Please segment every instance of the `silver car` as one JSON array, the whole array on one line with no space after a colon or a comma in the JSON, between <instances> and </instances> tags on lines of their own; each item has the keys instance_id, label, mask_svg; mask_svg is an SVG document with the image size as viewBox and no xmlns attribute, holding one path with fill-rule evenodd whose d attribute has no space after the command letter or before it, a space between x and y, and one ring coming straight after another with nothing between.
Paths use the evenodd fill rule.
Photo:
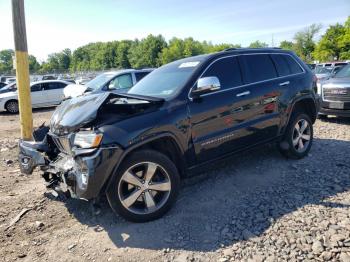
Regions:
<instances>
[{"instance_id":1,"label":"silver car","mask_svg":"<svg viewBox=\"0 0 350 262\"><path fill-rule=\"evenodd\" d=\"M350 64L345 66L327 80L321 82L319 87L318 92L321 97L321 102L320 115L333 115L346 117L350 117Z\"/></svg>"}]
</instances>

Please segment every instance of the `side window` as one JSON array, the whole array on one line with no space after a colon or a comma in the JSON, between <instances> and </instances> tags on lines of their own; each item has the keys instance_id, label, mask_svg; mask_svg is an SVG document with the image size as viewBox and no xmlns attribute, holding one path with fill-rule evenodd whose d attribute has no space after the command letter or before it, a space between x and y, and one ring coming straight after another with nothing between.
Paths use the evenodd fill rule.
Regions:
<instances>
[{"instance_id":1,"label":"side window","mask_svg":"<svg viewBox=\"0 0 350 262\"><path fill-rule=\"evenodd\" d=\"M144 77L150 73L151 72L137 72L136 74L135 72L136 82L138 82Z\"/></svg>"},{"instance_id":2,"label":"side window","mask_svg":"<svg viewBox=\"0 0 350 262\"><path fill-rule=\"evenodd\" d=\"M288 64L292 74L295 74L303 72L303 70L299 64L290 56L288 55L284 55L284 57L286 60Z\"/></svg>"},{"instance_id":3,"label":"side window","mask_svg":"<svg viewBox=\"0 0 350 262\"><path fill-rule=\"evenodd\" d=\"M275 64L277 71L278 75L281 76L286 76L291 74L291 71L286 59L285 60L285 55L272 54L271 56Z\"/></svg>"},{"instance_id":4,"label":"side window","mask_svg":"<svg viewBox=\"0 0 350 262\"><path fill-rule=\"evenodd\" d=\"M239 86L243 84L242 81L241 73L239 64L237 58L233 57L227 57L229 58L224 58L217 61L212 64L205 72L202 77L207 77L214 76L218 78L220 82L221 86L221 90L227 89L233 87Z\"/></svg>"},{"instance_id":5,"label":"side window","mask_svg":"<svg viewBox=\"0 0 350 262\"><path fill-rule=\"evenodd\" d=\"M42 89L42 85L40 84L36 84L32 86L31 87L31 92L35 92L43 90Z\"/></svg>"},{"instance_id":6,"label":"side window","mask_svg":"<svg viewBox=\"0 0 350 262\"><path fill-rule=\"evenodd\" d=\"M63 88L67 85L66 84L59 82L50 82L52 83L47 83L47 85L45 89L46 90L62 89Z\"/></svg>"},{"instance_id":7,"label":"side window","mask_svg":"<svg viewBox=\"0 0 350 262\"><path fill-rule=\"evenodd\" d=\"M242 67L244 79L246 83L252 83L267 80L272 79L277 77L277 73L274 65L272 60L269 55L263 54L257 54L255 55L244 55L240 56L240 60L242 63Z\"/></svg>"},{"instance_id":8,"label":"side window","mask_svg":"<svg viewBox=\"0 0 350 262\"><path fill-rule=\"evenodd\" d=\"M117 77L110 82L109 87L110 90L119 89L127 88L131 88L133 85L131 74L125 74Z\"/></svg>"}]
</instances>

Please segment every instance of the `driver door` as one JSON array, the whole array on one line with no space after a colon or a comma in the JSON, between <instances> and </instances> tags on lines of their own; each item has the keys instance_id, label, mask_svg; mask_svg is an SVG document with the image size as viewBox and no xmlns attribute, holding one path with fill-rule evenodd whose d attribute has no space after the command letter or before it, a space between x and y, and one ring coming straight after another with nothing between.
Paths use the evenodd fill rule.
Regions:
<instances>
[{"instance_id":1,"label":"driver door","mask_svg":"<svg viewBox=\"0 0 350 262\"><path fill-rule=\"evenodd\" d=\"M211 65L204 73L201 77L217 77L220 82L220 90L214 91L210 93L202 95L198 98L194 98L189 103L190 117L192 132L192 137L197 157L198 163L208 161L235 150L244 147L248 142L246 138L252 130L245 130L249 114L249 96L245 97L246 89L243 84L240 66L236 57L226 57L218 60Z\"/></svg>"}]
</instances>

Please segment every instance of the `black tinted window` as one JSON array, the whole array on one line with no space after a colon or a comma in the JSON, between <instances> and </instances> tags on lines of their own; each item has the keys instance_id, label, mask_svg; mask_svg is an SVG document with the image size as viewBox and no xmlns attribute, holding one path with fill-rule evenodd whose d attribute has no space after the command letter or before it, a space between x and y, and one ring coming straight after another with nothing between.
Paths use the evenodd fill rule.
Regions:
<instances>
[{"instance_id":1,"label":"black tinted window","mask_svg":"<svg viewBox=\"0 0 350 262\"><path fill-rule=\"evenodd\" d=\"M302 68L300 66L291 56L287 55L284 56L289 66L290 70L292 74L295 74L303 72Z\"/></svg>"},{"instance_id":2,"label":"black tinted window","mask_svg":"<svg viewBox=\"0 0 350 262\"><path fill-rule=\"evenodd\" d=\"M283 55L279 55L273 54L271 56L274 62L279 76L286 76L291 74L291 71L286 59L284 58L287 56Z\"/></svg>"},{"instance_id":3,"label":"black tinted window","mask_svg":"<svg viewBox=\"0 0 350 262\"><path fill-rule=\"evenodd\" d=\"M41 84L38 84L31 86L31 92L41 91L42 89Z\"/></svg>"},{"instance_id":4,"label":"black tinted window","mask_svg":"<svg viewBox=\"0 0 350 262\"><path fill-rule=\"evenodd\" d=\"M214 76L218 78L220 82L222 91L224 89L225 89L237 86L242 85L242 79L239 64L237 58L233 58L229 57L231 58L226 58L218 60L218 61L211 65L208 69L204 74L203 77L207 77Z\"/></svg>"},{"instance_id":5,"label":"black tinted window","mask_svg":"<svg viewBox=\"0 0 350 262\"><path fill-rule=\"evenodd\" d=\"M137 83L139 81L148 74L150 73L148 72L137 72L139 73L135 73L136 81Z\"/></svg>"},{"instance_id":6,"label":"black tinted window","mask_svg":"<svg viewBox=\"0 0 350 262\"><path fill-rule=\"evenodd\" d=\"M243 75L244 75L246 83L250 83L262 81L272 79L278 76L274 65L269 55L262 54L257 55L242 55L240 58L242 62Z\"/></svg>"},{"instance_id":7,"label":"black tinted window","mask_svg":"<svg viewBox=\"0 0 350 262\"><path fill-rule=\"evenodd\" d=\"M58 82L53 82L51 83L46 83L42 84L44 89L44 90L48 90L61 89L65 87L66 85L66 84Z\"/></svg>"}]
</instances>

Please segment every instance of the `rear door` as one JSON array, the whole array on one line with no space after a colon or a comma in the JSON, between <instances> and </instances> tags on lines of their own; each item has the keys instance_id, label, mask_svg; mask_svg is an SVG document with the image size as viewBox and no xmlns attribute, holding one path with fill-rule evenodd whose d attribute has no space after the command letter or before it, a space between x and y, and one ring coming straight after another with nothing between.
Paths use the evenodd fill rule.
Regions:
<instances>
[{"instance_id":1,"label":"rear door","mask_svg":"<svg viewBox=\"0 0 350 262\"><path fill-rule=\"evenodd\" d=\"M246 111L247 116L246 130L250 132L249 136L247 138L250 145L252 145L266 141L277 136L279 128L280 120L279 99L282 93L281 88L284 84L288 85L288 83L283 83L278 77L278 73L271 57L269 54L247 54L239 56L239 59L242 69L243 80L246 86L247 97L245 98L249 100L248 108Z\"/></svg>"},{"instance_id":2,"label":"rear door","mask_svg":"<svg viewBox=\"0 0 350 262\"><path fill-rule=\"evenodd\" d=\"M32 85L31 86L31 98L33 107L40 107L44 102L45 104L46 98L43 94L43 88L41 83L36 84Z\"/></svg>"},{"instance_id":3,"label":"rear door","mask_svg":"<svg viewBox=\"0 0 350 262\"><path fill-rule=\"evenodd\" d=\"M62 82L47 82L49 83L45 83L44 89L45 93L47 96L47 104L50 105L55 105L60 104L64 97L63 89L67 86L67 84Z\"/></svg>"},{"instance_id":4,"label":"rear door","mask_svg":"<svg viewBox=\"0 0 350 262\"><path fill-rule=\"evenodd\" d=\"M245 97L247 90L243 82L240 66L237 57L233 56L219 59L211 64L201 76L206 77L214 76L219 79L221 86L220 90L204 95L197 99L190 100L189 105L189 112L191 121L192 139L195 149L198 163L211 160L215 158L246 146L250 142L246 139L250 133L256 130L246 130L250 115L250 101L248 97Z\"/></svg>"}]
</instances>

